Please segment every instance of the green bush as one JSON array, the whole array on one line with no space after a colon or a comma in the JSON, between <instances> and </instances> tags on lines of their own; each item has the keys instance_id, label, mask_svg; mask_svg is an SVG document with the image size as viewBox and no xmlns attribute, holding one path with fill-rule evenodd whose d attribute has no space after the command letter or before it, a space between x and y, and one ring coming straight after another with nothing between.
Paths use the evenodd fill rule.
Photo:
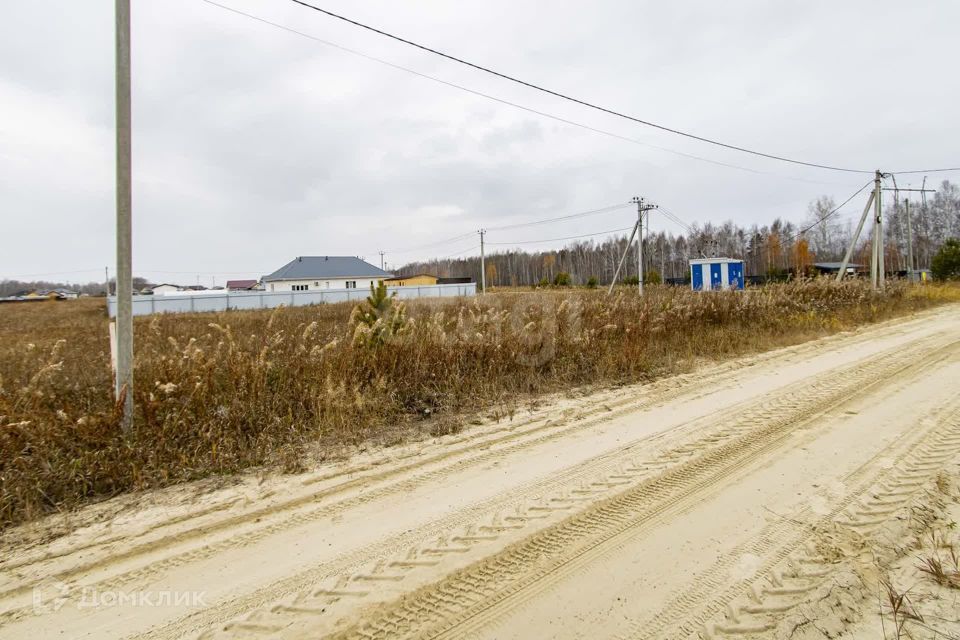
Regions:
<instances>
[{"instance_id":1,"label":"green bush","mask_svg":"<svg viewBox=\"0 0 960 640\"><path fill-rule=\"evenodd\" d=\"M943 244L933 258L931 264L931 270L934 277L938 280L947 280L960 278L960 239L954 238L949 238Z\"/></svg>"},{"instance_id":2,"label":"green bush","mask_svg":"<svg viewBox=\"0 0 960 640\"><path fill-rule=\"evenodd\" d=\"M559 272L555 275L553 284L556 286L570 286L572 281L569 273L563 272Z\"/></svg>"}]
</instances>

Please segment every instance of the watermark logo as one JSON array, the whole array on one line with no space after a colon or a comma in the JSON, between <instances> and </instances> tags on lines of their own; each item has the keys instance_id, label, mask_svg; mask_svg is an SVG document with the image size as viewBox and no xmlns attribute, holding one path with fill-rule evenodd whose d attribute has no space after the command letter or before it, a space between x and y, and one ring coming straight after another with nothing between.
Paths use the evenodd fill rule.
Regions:
<instances>
[{"instance_id":1,"label":"watermark logo","mask_svg":"<svg viewBox=\"0 0 960 640\"><path fill-rule=\"evenodd\" d=\"M156 607L207 608L206 591L140 590L133 591L101 590L91 587L75 587L59 581L48 581L33 588L33 608L35 613L47 614L57 612L68 604L77 609L124 607Z\"/></svg>"},{"instance_id":2,"label":"watermark logo","mask_svg":"<svg viewBox=\"0 0 960 640\"><path fill-rule=\"evenodd\" d=\"M58 611L69 601L71 588L68 584L58 581L49 581L36 586L33 590L32 597L32 602L33 608L36 613L49 613Z\"/></svg>"}]
</instances>

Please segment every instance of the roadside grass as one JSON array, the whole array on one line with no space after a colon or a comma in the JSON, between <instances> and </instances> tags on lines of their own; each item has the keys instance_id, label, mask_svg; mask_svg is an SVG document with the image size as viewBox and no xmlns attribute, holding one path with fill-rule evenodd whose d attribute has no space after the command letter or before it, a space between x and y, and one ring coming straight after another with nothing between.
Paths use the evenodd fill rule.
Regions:
<instances>
[{"instance_id":1,"label":"roadside grass","mask_svg":"<svg viewBox=\"0 0 960 640\"><path fill-rule=\"evenodd\" d=\"M469 299L385 303L381 310L368 317L345 304L260 311L166 315L135 319L135 426L130 434L121 433L119 406L113 398L106 316L102 299L0 305L0 528L124 492L264 466L293 472L353 445L398 443L413 435L452 433L459 429L458 416L484 410L511 417L518 406L542 394L582 387L636 383L691 369L698 363L775 348L960 299L960 288L894 285L881 295L856 282L804 281L739 292L696 293L679 287L650 286L642 299L626 287L609 296L598 290L507 292Z\"/></svg>"}]
</instances>

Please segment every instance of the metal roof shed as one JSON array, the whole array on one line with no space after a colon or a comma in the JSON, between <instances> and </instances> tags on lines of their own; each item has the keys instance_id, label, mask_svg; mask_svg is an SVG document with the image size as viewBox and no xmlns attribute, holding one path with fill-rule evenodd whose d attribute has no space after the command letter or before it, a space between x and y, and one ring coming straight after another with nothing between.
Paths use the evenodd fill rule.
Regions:
<instances>
[{"instance_id":1,"label":"metal roof shed","mask_svg":"<svg viewBox=\"0 0 960 640\"><path fill-rule=\"evenodd\" d=\"M691 283L693 290L714 290L731 289L742 290L744 286L744 264L742 260L725 258L690 259Z\"/></svg>"}]
</instances>

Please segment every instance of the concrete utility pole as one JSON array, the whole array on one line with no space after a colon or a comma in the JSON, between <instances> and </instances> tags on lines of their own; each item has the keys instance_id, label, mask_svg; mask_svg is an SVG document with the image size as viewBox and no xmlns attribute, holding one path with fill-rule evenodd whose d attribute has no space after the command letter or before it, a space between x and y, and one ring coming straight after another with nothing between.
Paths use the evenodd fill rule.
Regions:
<instances>
[{"instance_id":1,"label":"concrete utility pole","mask_svg":"<svg viewBox=\"0 0 960 640\"><path fill-rule=\"evenodd\" d=\"M486 294L485 269L484 239L486 231L485 229L480 229L478 232L480 236L481 269L481 293Z\"/></svg>"},{"instance_id":2,"label":"concrete utility pole","mask_svg":"<svg viewBox=\"0 0 960 640\"><path fill-rule=\"evenodd\" d=\"M130 16L130 0L115 0L115 69L116 111L116 194L117 222L116 235L117 283L116 287L117 307L116 329L117 333L117 352L116 385L118 392L124 396L122 426L125 431L131 430L133 417L133 342L132 293L132 170Z\"/></svg>"},{"instance_id":3,"label":"concrete utility pole","mask_svg":"<svg viewBox=\"0 0 960 640\"><path fill-rule=\"evenodd\" d=\"M608 290L608 295L612 292L624 264L631 245L635 236L638 238L638 255L637 270L639 283L638 288L639 294L643 295L643 274L642 221L643 213L658 208L657 205L644 204L643 198L635 197L630 202L638 204L638 216L619 262L615 273Z\"/></svg>"},{"instance_id":4,"label":"concrete utility pole","mask_svg":"<svg viewBox=\"0 0 960 640\"><path fill-rule=\"evenodd\" d=\"M875 176L875 187L877 194L875 199L876 219L876 226L877 264L877 284L880 290L885 290L885 245L882 216L882 188L881 184L882 174L878 169Z\"/></svg>"},{"instance_id":5,"label":"concrete utility pole","mask_svg":"<svg viewBox=\"0 0 960 640\"><path fill-rule=\"evenodd\" d=\"M907 263L908 282L915 282L915 276L913 252L912 227L911 228L910 210L909 199L905 199L905 208L907 228Z\"/></svg>"},{"instance_id":6,"label":"concrete utility pole","mask_svg":"<svg viewBox=\"0 0 960 640\"><path fill-rule=\"evenodd\" d=\"M913 247L912 228L909 205L909 201L907 198L905 201L906 210L907 230L908 274L908 280L913 281L915 268L914 269ZM928 192L935 192L935 190L925 190L925 180L924 178L924 185L920 189L908 188L899 188L895 186L893 189L883 189L895 192L895 197L897 197L900 191L909 192L919 192L923 201L925 201L925 194Z\"/></svg>"},{"instance_id":7,"label":"concrete utility pole","mask_svg":"<svg viewBox=\"0 0 960 640\"><path fill-rule=\"evenodd\" d=\"M854 251L876 195L875 189L871 193L865 206L856 230L852 237L850 245L845 255L836 279L838 282L842 280Z\"/></svg>"},{"instance_id":8,"label":"concrete utility pole","mask_svg":"<svg viewBox=\"0 0 960 640\"><path fill-rule=\"evenodd\" d=\"M637 204L637 263L638 285L638 294L642 296L643 292L643 226L642 222L643 204L643 198L634 197L631 201Z\"/></svg>"},{"instance_id":9,"label":"concrete utility pole","mask_svg":"<svg viewBox=\"0 0 960 640\"><path fill-rule=\"evenodd\" d=\"M638 229L638 223L634 223L630 237L627 242L608 290L608 295L611 294L619 276L619 274L623 266L631 245Z\"/></svg>"},{"instance_id":10,"label":"concrete utility pole","mask_svg":"<svg viewBox=\"0 0 960 640\"><path fill-rule=\"evenodd\" d=\"M385 264L384 260L385 252L381 251L379 253L381 260L381 270L385 270Z\"/></svg>"},{"instance_id":11,"label":"concrete utility pole","mask_svg":"<svg viewBox=\"0 0 960 640\"><path fill-rule=\"evenodd\" d=\"M639 295L643 295L643 287L644 283L643 272L643 214L648 211L657 208L657 205L644 204L644 198L633 197L632 201L638 205L637 210L638 216L636 230L637 228L638 244L638 291Z\"/></svg>"},{"instance_id":12,"label":"concrete utility pole","mask_svg":"<svg viewBox=\"0 0 960 640\"><path fill-rule=\"evenodd\" d=\"M106 294L109 298L110 292L109 271L109 267L105 267L105 280Z\"/></svg>"}]
</instances>

